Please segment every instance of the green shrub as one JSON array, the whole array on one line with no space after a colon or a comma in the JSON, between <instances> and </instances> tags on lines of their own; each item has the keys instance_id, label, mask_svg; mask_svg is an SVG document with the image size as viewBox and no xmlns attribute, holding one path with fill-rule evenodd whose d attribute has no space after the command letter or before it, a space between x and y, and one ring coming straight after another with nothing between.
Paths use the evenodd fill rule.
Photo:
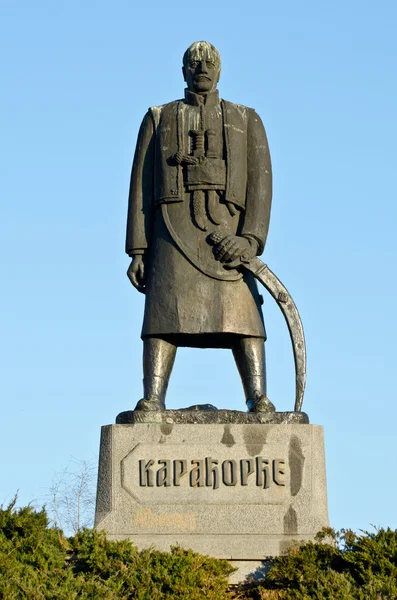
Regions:
<instances>
[{"instance_id":1,"label":"green shrub","mask_svg":"<svg viewBox=\"0 0 397 600\"><path fill-rule=\"evenodd\" d=\"M114 592L116 598L136 600L153 600L173 598L197 600L204 598L219 600L227 599L227 577L234 570L227 561L214 559L174 546L169 554L150 549L139 551L128 540L120 541L107 541L103 532L84 530L73 539L73 547L77 555L73 568L76 575L98 578L102 581L106 581L108 588Z\"/></svg>"},{"instance_id":2,"label":"green shrub","mask_svg":"<svg viewBox=\"0 0 397 600\"><path fill-rule=\"evenodd\" d=\"M364 532L360 535L348 530L338 533L328 528L319 533L316 541L293 546L282 556L275 559L265 579L244 592L241 597L263 600L304 600L312 598L319 600L397 600L397 531L378 529L374 533Z\"/></svg>"},{"instance_id":3,"label":"green shrub","mask_svg":"<svg viewBox=\"0 0 397 600\"><path fill-rule=\"evenodd\" d=\"M108 541L103 532L85 529L72 538L66 539L60 530L49 525L45 510L36 511L30 507L15 509L15 501L5 509L0 509L0 598L6 600L72 600L76 599L137 600L151 600L175 598L183 600L195 600L206 598L213 600L227 600L227 577L234 570L227 561L210 558L176 547L169 553L150 550L139 551L128 541Z\"/></svg>"},{"instance_id":4,"label":"green shrub","mask_svg":"<svg viewBox=\"0 0 397 600\"><path fill-rule=\"evenodd\" d=\"M198 600L205 598L212 600L250 599L255 600L304 600L313 598L320 600L397 600L397 532L390 529L383 529L357 534L349 530L337 533L330 529L323 530L316 541L293 546L284 555L274 559L267 575L262 581L248 585L228 587L227 580L233 569L227 561L207 557L174 546L169 554L151 549L140 551L129 541L108 541L102 531L84 529L73 537L67 539L59 528L49 526L46 510L36 511L31 506L15 509L15 500L5 509L0 508L0 600L156 600L165 599Z\"/></svg>"}]
</instances>

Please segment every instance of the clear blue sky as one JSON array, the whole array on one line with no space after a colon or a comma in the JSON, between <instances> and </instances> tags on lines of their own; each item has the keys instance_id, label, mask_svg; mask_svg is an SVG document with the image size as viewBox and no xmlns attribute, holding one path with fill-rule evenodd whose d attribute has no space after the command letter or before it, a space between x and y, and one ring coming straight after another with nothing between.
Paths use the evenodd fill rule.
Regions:
<instances>
[{"instance_id":1,"label":"clear blue sky","mask_svg":"<svg viewBox=\"0 0 397 600\"><path fill-rule=\"evenodd\" d=\"M163 2L48 0L0 0L1 91L0 96L0 207L1 281L0 320L1 459L0 503L6 503L19 488L19 503L43 502L54 474L67 464L71 455L83 460L97 455L101 425L112 423L118 412L132 408L141 396L141 326L144 298L133 289L125 275L129 260L124 253L125 216L131 163L139 125L147 107L182 97L184 85L180 70L183 51L195 40L206 39L218 47L224 64L219 89L223 98L256 108L268 132L274 171L274 201L268 242L263 258L292 292L304 322L308 352L308 383L304 406L313 423L325 425L330 520L335 527L369 528L370 524L397 527L396 504L396 289L397 5L394 0L273 1ZM168 395L169 408L209 402L221 407L244 409L244 397L230 352L180 349ZM286 326L271 297L265 297L269 396L280 410L292 409L294 399L293 363Z\"/></svg>"}]
</instances>

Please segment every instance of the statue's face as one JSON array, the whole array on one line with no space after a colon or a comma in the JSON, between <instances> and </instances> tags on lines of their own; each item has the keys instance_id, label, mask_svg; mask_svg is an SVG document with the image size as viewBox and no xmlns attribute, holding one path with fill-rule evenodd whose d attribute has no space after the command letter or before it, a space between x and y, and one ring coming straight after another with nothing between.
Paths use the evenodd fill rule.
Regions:
<instances>
[{"instance_id":1,"label":"statue's face","mask_svg":"<svg viewBox=\"0 0 397 600\"><path fill-rule=\"evenodd\" d=\"M191 54L188 64L183 67L184 78L187 84L188 88L196 93L203 94L207 93L216 89L220 74L220 70L213 60L207 53L202 53L201 56L197 54Z\"/></svg>"}]
</instances>

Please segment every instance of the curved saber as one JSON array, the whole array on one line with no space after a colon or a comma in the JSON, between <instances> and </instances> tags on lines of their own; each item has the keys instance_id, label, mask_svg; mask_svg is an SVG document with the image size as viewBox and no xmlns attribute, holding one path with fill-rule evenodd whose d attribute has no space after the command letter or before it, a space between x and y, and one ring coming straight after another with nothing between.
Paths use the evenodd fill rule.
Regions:
<instances>
[{"instance_id":1,"label":"curved saber","mask_svg":"<svg viewBox=\"0 0 397 600\"><path fill-rule=\"evenodd\" d=\"M295 364L295 379L296 383L295 406L294 411L301 411L306 381L306 348L303 328L300 316L297 308L292 298L286 288L272 271L259 258L255 258L246 263L241 263L241 266L251 272L260 283L262 283L280 307L288 327L292 344Z\"/></svg>"}]
</instances>

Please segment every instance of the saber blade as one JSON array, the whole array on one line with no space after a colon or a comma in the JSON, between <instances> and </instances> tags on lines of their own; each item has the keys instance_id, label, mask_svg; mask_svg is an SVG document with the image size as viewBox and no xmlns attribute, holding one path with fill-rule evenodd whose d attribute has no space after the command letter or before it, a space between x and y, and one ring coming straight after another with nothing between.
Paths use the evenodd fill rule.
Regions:
<instances>
[{"instance_id":1,"label":"saber blade","mask_svg":"<svg viewBox=\"0 0 397 600\"><path fill-rule=\"evenodd\" d=\"M295 411L301 411L306 383L306 347L302 322L297 308L291 296L286 288L273 272L258 258L254 258L248 263L242 263L242 266L252 273L257 280L265 287L278 304L282 312L289 330L293 351L295 366Z\"/></svg>"}]
</instances>

